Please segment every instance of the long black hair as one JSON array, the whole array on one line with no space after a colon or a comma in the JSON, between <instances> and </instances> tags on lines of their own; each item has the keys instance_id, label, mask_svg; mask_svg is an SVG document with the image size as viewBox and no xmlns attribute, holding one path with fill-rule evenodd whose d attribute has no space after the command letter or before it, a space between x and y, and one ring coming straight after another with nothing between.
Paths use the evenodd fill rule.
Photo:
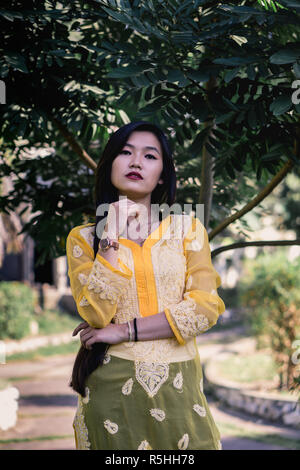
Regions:
<instances>
[{"instance_id":1,"label":"long black hair","mask_svg":"<svg viewBox=\"0 0 300 470\"><path fill-rule=\"evenodd\" d=\"M95 214L99 205L104 204L109 204L119 200L119 196L118 189L111 183L111 175L112 163L122 150L132 132L137 131L148 131L154 134L160 142L163 153L163 170L161 176L163 180L163 184L157 184L151 195L151 204L161 204L166 203L169 207L174 203L176 195L176 174L171 149L167 138L163 131L156 125L152 123L144 121L135 121L121 127L111 135L105 147L97 167L95 178L94 198L95 202ZM88 377L97 367L103 364L103 360L110 344L104 343L94 343L90 351L81 346L74 363L70 385L75 391L85 397L85 384ZM96 231L98 224L108 213L108 209L104 214L95 216L94 246L94 258L96 258L100 239L98 237ZM163 215L161 210L159 213L159 220L161 220Z\"/></svg>"}]
</instances>

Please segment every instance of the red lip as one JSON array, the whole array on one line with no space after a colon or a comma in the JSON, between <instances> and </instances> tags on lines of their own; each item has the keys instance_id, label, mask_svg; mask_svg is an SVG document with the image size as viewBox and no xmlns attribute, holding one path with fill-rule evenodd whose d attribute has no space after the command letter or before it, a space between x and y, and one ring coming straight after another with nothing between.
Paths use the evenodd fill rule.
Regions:
<instances>
[{"instance_id":1,"label":"red lip","mask_svg":"<svg viewBox=\"0 0 300 470\"><path fill-rule=\"evenodd\" d=\"M127 177L134 176L138 177L139 179L143 179L141 175L139 173L135 172L131 172L126 175Z\"/></svg>"}]
</instances>

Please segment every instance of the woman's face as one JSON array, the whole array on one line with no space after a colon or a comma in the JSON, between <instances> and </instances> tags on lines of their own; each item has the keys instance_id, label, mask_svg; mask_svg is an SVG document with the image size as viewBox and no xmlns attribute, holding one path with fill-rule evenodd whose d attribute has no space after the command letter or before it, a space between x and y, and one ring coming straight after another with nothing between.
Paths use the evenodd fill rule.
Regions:
<instances>
[{"instance_id":1,"label":"woman's face","mask_svg":"<svg viewBox=\"0 0 300 470\"><path fill-rule=\"evenodd\" d=\"M111 182L119 191L119 195L126 195L128 199L134 200L147 198L148 195L151 199L151 194L157 185L164 182L160 177L163 169L163 154L160 142L154 134L148 131L133 131L128 138L123 148L114 160L112 165L111 176ZM131 171L139 172L143 179L131 179L126 176Z\"/></svg>"}]
</instances>

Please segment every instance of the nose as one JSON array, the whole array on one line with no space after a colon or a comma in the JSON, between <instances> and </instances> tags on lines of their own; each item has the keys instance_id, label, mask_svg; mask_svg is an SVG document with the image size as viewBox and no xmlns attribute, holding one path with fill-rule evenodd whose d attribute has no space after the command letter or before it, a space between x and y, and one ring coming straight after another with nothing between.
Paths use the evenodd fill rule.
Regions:
<instances>
[{"instance_id":1,"label":"nose","mask_svg":"<svg viewBox=\"0 0 300 470\"><path fill-rule=\"evenodd\" d=\"M137 152L133 153L135 152L132 153L132 158L130 164L130 166L138 167L141 168L141 165L142 153Z\"/></svg>"}]
</instances>

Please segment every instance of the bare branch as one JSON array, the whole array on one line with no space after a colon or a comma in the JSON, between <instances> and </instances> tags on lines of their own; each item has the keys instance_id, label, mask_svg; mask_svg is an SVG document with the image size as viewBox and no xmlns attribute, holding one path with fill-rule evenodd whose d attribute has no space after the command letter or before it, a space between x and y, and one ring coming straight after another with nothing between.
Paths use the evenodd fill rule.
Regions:
<instances>
[{"instance_id":1,"label":"bare branch","mask_svg":"<svg viewBox=\"0 0 300 470\"><path fill-rule=\"evenodd\" d=\"M58 119L51 115L50 118L56 126L62 135L69 144L74 151L81 159L85 164L95 172L97 167L96 163L80 145L76 140L75 138L70 132L65 125L61 123Z\"/></svg>"},{"instance_id":2,"label":"bare branch","mask_svg":"<svg viewBox=\"0 0 300 470\"><path fill-rule=\"evenodd\" d=\"M216 249L212 250L211 255L212 258L222 252L234 249L247 247L250 246L287 246L300 245L300 239L297 239L293 240L283 240L277 241L279 240L269 241L263 241L243 242L239 242L235 243L225 246L220 247Z\"/></svg>"},{"instance_id":3,"label":"bare branch","mask_svg":"<svg viewBox=\"0 0 300 470\"><path fill-rule=\"evenodd\" d=\"M294 164L293 160L289 159L276 175L273 178L260 192L260 193L244 206L243 208L222 221L219 225L208 234L210 240L211 240L226 227L236 220L240 218L256 206L271 193L276 186L283 180L289 171L293 168Z\"/></svg>"}]
</instances>

